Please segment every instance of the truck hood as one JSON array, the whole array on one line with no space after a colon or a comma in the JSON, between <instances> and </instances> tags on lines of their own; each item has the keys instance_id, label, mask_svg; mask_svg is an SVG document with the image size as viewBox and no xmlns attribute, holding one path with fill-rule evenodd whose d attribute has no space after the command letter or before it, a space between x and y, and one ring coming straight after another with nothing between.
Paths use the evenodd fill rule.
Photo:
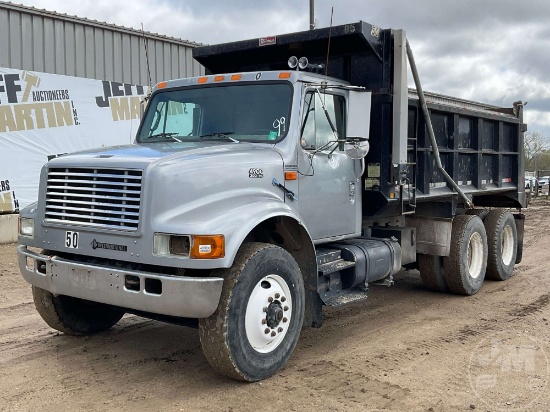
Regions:
<instances>
[{"instance_id":1,"label":"truck hood","mask_svg":"<svg viewBox=\"0 0 550 412\"><path fill-rule=\"evenodd\" d=\"M201 157L213 157L231 153L263 151L267 150L271 151L271 145L262 147L248 143L240 143L213 141L206 142L169 142L146 144L137 144L117 146L88 150L65 155L50 161L48 166L55 167L61 167L78 165L82 166L136 168L144 169L153 164L176 161L180 159L195 159Z\"/></svg>"},{"instance_id":2,"label":"truck hood","mask_svg":"<svg viewBox=\"0 0 550 412\"><path fill-rule=\"evenodd\" d=\"M158 232L171 233L185 222L192 222L191 228L197 230L201 229L201 224L210 221L228 210L238 210L241 206L264 201L274 201L285 203L284 192L272 184L274 178L284 183L283 158L271 145L210 141L206 142L157 143L144 145L131 145L106 148L102 150L90 150L60 157L52 160L44 167L41 188L45 188L48 170L52 168L67 169L89 168L94 169L112 169L143 170L141 204L140 210L141 216L149 216L149 219L141 219L140 230L149 233ZM41 198L45 198L45 193L41 193Z\"/></svg>"}]
</instances>

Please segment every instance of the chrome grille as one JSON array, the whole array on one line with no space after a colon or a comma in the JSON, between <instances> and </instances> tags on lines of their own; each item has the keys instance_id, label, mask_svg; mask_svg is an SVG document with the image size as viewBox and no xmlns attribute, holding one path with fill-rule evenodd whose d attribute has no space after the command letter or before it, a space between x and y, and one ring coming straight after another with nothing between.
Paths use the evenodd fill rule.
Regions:
<instances>
[{"instance_id":1,"label":"chrome grille","mask_svg":"<svg viewBox=\"0 0 550 412\"><path fill-rule=\"evenodd\" d=\"M142 171L134 170L87 168L50 168L48 172L46 196L46 207L45 220L49 222L58 222L77 225L126 230L137 230L139 221L142 177Z\"/></svg>"}]
</instances>

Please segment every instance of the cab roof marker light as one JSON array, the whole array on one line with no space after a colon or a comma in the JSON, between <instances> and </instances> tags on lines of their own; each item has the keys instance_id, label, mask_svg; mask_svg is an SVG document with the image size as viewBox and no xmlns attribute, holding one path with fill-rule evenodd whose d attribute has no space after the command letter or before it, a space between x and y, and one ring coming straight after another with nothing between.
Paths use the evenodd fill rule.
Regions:
<instances>
[{"instance_id":1,"label":"cab roof marker light","mask_svg":"<svg viewBox=\"0 0 550 412\"><path fill-rule=\"evenodd\" d=\"M233 81L241 80L242 76L242 74L234 74L232 75L231 75L230 79Z\"/></svg>"},{"instance_id":2,"label":"cab roof marker light","mask_svg":"<svg viewBox=\"0 0 550 412\"><path fill-rule=\"evenodd\" d=\"M208 81L208 77L199 77L197 81L199 84L206 83Z\"/></svg>"},{"instance_id":3,"label":"cab roof marker light","mask_svg":"<svg viewBox=\"0 0 550 412\"><path fill-rule=\"evenodd\" d=\"M291 77L291 73L289 72L281 72L278 77L278 78L283 79L287 79Z\"/></svg>"},{"instance_id":4,"label":"cab roof marker light","mask_svg":"<svg viewBox=\"0 0 550 412\"><path fill-rule=\"evenodd\" d=\"M221 75L216 76L214 78L214 82L219 82L225 80L225 76Z\"/></svg>"},{"instance_id":5,"label":"cab roof marker light","mask_svg":"<svg viewBox=\"0 0 550 412\"><path fill-rule=\"evenodd\" d=\"M167 82L165 81L161 82L159 82L156 86L157 89L162 89L167 87Z\"/></svg>"}]
</instances>

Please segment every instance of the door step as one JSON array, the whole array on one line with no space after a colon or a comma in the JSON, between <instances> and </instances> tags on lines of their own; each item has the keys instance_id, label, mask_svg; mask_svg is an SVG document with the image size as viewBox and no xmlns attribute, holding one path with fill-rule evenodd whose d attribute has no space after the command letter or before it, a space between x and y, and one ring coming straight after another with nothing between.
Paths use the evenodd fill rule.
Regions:
<instances>
[{"instance_id":1,"label":"door step","mask_svg":"<svg viewBox=\"0 0 550 412\"><path fill-rule=\"evenodd\" d=\"M341 307L355 302L362 301L367 299L367 291L363 291L355 289L351 289L349 290L345 290L340 294L336 296L324 300L325 305L333 307Z\"/></svg>"},{"instance_id":2,"label":"door step","mask_svg":"<svg viewBox=\"0 0 550 412\"><path fill-rule=\"evenodd\" d=\"M316 251L317 258L318 278L318 282L317 286L319 295L325 304L334 299L335 304L331 306L338 306L337 301L346 291L342 290L342 274L347 272L346 270L354 267L356 262L342 259L340 249L333 249L323 248Z\"/></svg>"},{"instance_id":3,"label":"door step","mask_svg":"<svg viewBox=\"0 0 550 412\"><path fill-rule=\"evenodd\" d=\"M333 262L329 262L322 265L318 266L318 271L320 276L328 275L329 274L349 268L355 266L355 262L349 261L345 261L340 259Z\"/></svg>"}]
</instances>

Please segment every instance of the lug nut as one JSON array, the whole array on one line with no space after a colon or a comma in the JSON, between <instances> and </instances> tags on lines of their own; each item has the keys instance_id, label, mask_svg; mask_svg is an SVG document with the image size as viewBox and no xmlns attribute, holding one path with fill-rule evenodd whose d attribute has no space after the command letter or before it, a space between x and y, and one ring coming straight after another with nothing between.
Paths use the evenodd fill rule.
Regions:
<instances>
[{"instance_id":1,"label":"lug nut","mask_svg":"<svg viewBox=\"0 0 550 412\"><path fill-rule=\"evenodd\" d=\"M273 297L269 297L268 300L269 302L273 302Z\"/></svg>"},{"instance_id":2,"label":"lug nut","mask_svg":"<svg viewBox=\"0 0 550 412\"><path fill-rule=\"evenodd\" d=\"M288 305L287 307L286 305L284 308L284 311L288 311L289 309Z\"/></svg>"},{"instance_id":3,"label":"lug nut","mask_svg":"<svg viewBox=\"0 0 550 412\"><path fill-rule=\"evenodd\" d=\"M272 337L275 337L276 336L276 332L274 331L272 331L271 334Z\"/></svg>"},{"instance_id":4,"label":"lug nut","mask_svg":"<svg viewBox=\"0 0 550 412\"><path fill-rule=\"evenodd\" d=\"M264 331L265 334L269 334L270 330L269 328L266 328Z\"/></svg>"},{"instance_id":5,"label":"lug nut","mask_svg":"<svg viewBox=\"0 0 550 412\"><path fill-rule=\"evenodd\" d=\"M281 299L282 302L285 302L286 301L286 297L284 296L282 296Z\"/></svg>"},{"instance_id":6,"label":"lug nut","mask_svg":"<svg viewBox=\"0 0 550 412\"><path fill-rule=\"evenodd\" d=\"M266 319L262 319L261 323L264 324L268 323L267 322L267 320Z\"/></svg>"},{"instance_id":7,"label":"lug nut","mask_svg":"<svg viewBox=\"0 0 550 412\"><path fill-rule=\"evenodd\" d=\"M280 294L278 293L277 294L276 292L275 297L277 300L280 296Z\"/></svg>"},{"instance_id":8,"label":"lug nut","mask_svg":"<svg viewBox=\"0 0 550 412\"><path fill-rule=\"evenodd\" d=\"M286 323L288 320L285 316L282 321L284 322L282 323Z\"/></svg>"},{"instance_id":9,"label":"lug nut","mask_svg":"<svg viewBox=\"0 0 550 412\"><path fill-rule=\"evenodd\" d=\"M267 312L268 308L266 307L264 307L263 310L263 312Z\"/></svg>"},{"instance_id":10,"label":"lug nut","mask_svg":"<svg viewBox=\"0 0 550 412\"><path fill-rule=\"evenodd\" d=\"M278 329L278 332L282 332L283 330L282 326L281 328L280 326Z\"/></svg>"}]
</instances>

